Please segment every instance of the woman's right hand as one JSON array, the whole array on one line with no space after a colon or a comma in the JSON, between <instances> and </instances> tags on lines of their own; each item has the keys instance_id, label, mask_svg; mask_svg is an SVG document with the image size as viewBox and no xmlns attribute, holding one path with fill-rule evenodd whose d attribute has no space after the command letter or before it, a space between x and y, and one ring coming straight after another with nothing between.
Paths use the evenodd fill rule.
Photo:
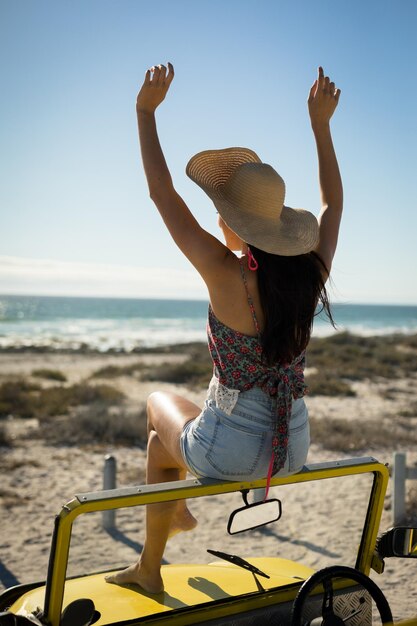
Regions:
<instances>
[{"instance_id":1,"label":"woman's right hand","mask_svg":"<svg viewBox=\"0 0 417 626\"><path fill-rule=\"evenodd\" d=\"M335 83L330 81L329 77L324 76L323 67L318 67L318 76L310 90L308 101L308 106L311 122L313 129L328 125L338 103L341 91L335 87Z\"/></svg>"},{"instance_id":2,"label":"woman's right hand","mask_svg":"<svg viewBox=\"0 0 417 626\"><path fill-rule=\"evenodd\" d=\"M137 112L149 113L153 113L165 98L174 76L174 69L171 63L168 63L168 69L163 65L159 65L147 70L144 82L137 97L136 106Z\"/></svg>"}]
</instances>

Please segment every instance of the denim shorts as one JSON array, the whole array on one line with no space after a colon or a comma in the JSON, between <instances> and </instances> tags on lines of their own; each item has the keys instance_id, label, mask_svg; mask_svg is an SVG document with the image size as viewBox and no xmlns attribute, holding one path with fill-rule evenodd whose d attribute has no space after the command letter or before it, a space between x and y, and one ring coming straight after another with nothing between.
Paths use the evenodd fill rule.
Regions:
<instances>
[{"instance_id":1,"label":"denim shorts","mask_svg":"<svg viewBox=\"0 0 417 626\"><path fill-rule=\"evenodd\" d=\"M263 392L260 388L255 387L249 390L239 393L237 401L230 415L219 409L214 400L208 399L201 414L195 419L188 422L183 429L180 441L183 458L190 472L196 476L235 481L242 480L249 481L267 477L272 451L272 439L275 420L276 399ZM293 400L289 429L289 440L285 465L276 475L284 476L300 471L305 463L310 442L308 414L304 399Z\"/></svg>"}]
</instances>

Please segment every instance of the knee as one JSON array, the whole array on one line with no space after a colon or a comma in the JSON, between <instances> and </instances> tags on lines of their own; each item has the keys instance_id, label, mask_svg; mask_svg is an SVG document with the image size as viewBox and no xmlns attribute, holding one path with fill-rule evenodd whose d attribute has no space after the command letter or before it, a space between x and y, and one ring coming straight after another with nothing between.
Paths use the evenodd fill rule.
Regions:
<instances>
[{"instance_id":1,"label":"knee","mask_svg":"<svg viewBox=\"0 0 417 626\"><path fill-rule=\"evenodd\" d=\"M152 430L149 434L148 438L147 447L147 453L148 459L152 459L153 462L157 462L159 464L166 453L165 449L156 431Z\"/></svg>"},{"instance_id":2,"label":"knee","mask_svg":"<svg viewBox=\"0 0 417 626\"><path fill-rule=\"evenodd\" d=\"M157 403L158 392L152 392L147 399L146 411L147 417L148 433L153 430L154 426L153 425L153 417L155 413L155 410Z\"/></svg>"},{"instance_id":3,"label":"knee","mask_svg":"<svg viewBox=\"0 0 417 626\"><path fill-rule=\"evenodd\" d=\"M146 407L148 412L151 410L155 402L155 397L158 392L153 392L148 396L147 400L147 404Z\"/></svg>"},{"instance_id":4,"label":"knee","mask_svg":"<svg viewBox=\"0 0 417 626\"><path fill-rule=\"evenodd\" d=\"M154 412L157 406L161 403L161 398L162 400L163 393L158 391L154 391L148 396L147 401L147 409L148 413L150 413Z\"/></svg>"},{"instance_id":5,"label":"knee","mask_svg":"<svg viewBox=\"0 0 417 626\"><path fill-rule=\"evenodd\" d=\"M164 455L161 455L161 446L159 438L156 432L152 430L148 435L147 450L147 468L152 467L159 466L162 459L160 458Z\"/></svg>"},{"instance_id":6,"label":"knee","mask_svg":"<svg viewBox=\"0 0 417 626\"><path fill-rule=\"evenodd\" d=\"M153 453L160 445L159 436L158 438L157 432L153 430L149 433L147 445L147 450L148 454Z\"/></svg>"},{"instance_id":7,"label":"knee","mask_svg":"<svg viewBox=\"0 0 417 626\"><path fill-rule=\"evenodd\" d=\"M154 467L158 467L164 469L172 469L177 467L177 464L173 458L169 453L161 441L156 431L151 431L148 438L147 453L148 462Z\"/></svg>"}]
</instances>

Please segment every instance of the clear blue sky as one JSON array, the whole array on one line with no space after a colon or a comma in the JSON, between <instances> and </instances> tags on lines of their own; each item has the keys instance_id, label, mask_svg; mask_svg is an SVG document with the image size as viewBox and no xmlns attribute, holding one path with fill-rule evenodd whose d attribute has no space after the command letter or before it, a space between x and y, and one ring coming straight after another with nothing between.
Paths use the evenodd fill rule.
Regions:
<instances>
[{"instance_id":1,"label":"clear blue sky","mask_svg":"<svg viewBox=\"0 0 417 626\"><path fill-rule=\"evenodd\" d=\"M2 84L0 107L1 182L0 187L0 293L27 293L177 297L205 297L205 289L197 274L172 243L148 196L139 156L134 103L146 69L154 63L173 61L177 76L158 114L160 136L177 188L203 226L217 235L215 212L202 191L186 178L184 168L190 156L199 150L237 145L250 147L280 172L287 184L287 205L319 211L316 155L305 102L319 63L343 91L333 122L333 133L345 187L345 213L334 268L334 300L345 302L417 303L417 155L416 111L417 89L417 3L413 0L162 0L158 3L135 0L0 0L0 49Z\"/></svg>"}]
</instances>

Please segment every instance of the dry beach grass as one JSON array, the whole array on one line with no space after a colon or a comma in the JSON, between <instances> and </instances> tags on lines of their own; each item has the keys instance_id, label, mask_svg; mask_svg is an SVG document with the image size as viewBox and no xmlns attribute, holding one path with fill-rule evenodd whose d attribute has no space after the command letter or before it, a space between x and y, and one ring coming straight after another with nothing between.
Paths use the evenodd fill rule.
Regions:
<instances>
[{"instance_id":1,"label":"dry beach grass","mask_svg":"<svg viewBox=\"0 0 417 626\"><path fill-rule=\"evenodd\" d=\"M206 346L197 343L132 354L68 353L10 350L0 354L0 469L2 476L0 488L0 589L11 585L45 578L53 518L64 502L78 492L97 490L102 486L103 457L110 452L117 457L119 486L144 482L146 424L145 405L148 394L155 389L170 389L185 394L202 406L211 370ZM307 400L311 418L313 444L309 456L309 463L353 456L373 456L384 462L391 462L393 450L407 450L407 464L417 463L417 336L366 338L341 333L330 338L313 340L308 353L307 379L311 392ZM352 520L348 513L355 510L357 499L366 498L367 488L359 484L352 488L347 485L342 507L329 487L311 488L301 497L289 489L283 502L287 518L274 530L249 543L227 538L224 527L232 502L225 503L220 497L211 497L208 503L197 499L190 506L200 522L197 532L175 537L167 548L166 561L208 560L205 547L247 555L259 549L261 554L270 553L300 559L314 567L337 563L353 564L347 557L346 547L351 547L354 554L363 517ZM98 570L127 563L135 557L143 537L143 510L117 512L117 530L112 536L102 530L99 515L86 516L75 525L69 573ZM410 561L388 561L385 576L374 578L386 592L397 618L417 611L417 594L415 587L417 564ZM408 519L416 524L417 496L413 481L407 481ZM391 523L391 496L388 492L381 531Z\"/></svg>"}]
</instances>

